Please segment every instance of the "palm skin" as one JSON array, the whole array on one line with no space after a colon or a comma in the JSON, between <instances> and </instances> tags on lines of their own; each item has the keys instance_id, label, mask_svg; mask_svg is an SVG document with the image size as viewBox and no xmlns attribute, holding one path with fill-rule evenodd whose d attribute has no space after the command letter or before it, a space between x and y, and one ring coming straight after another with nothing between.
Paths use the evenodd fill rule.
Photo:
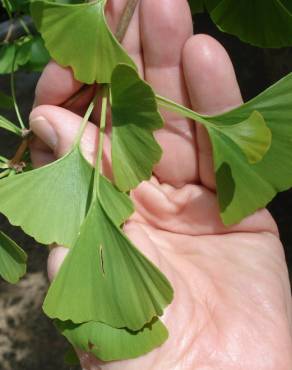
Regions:
<instances>
[{"instance_id":1,"label":"palm skin","mask_svg":"<svg viewBox=\"0 0 292 370\"><path fill-rule=\"evenodd\" d=\"M101 363L86 354L80 354L82 366L89 370L101 369L186 370L292 370L292 311L290 287L283 249L278 237L276 225L266 210L259 211L237 225L227 228L221 223L216 199L210 144L203 128L172 113L164 112L165 126L156 136L164 151L162 160L156 167L151 181L142 183L131 195L137 211L125 226L125 231L134 242L166 275L174 287L175 297L162 318L169 330L169 339L163 346L140 358L121 362ZM152 85L156 92L206 114L218 113L240 104L242 100L231 63L225 51L215 40L203 35L192 36L192 21L186 0L141 0L124 40L124 45L135 60L143 77ZM39 138L34 140L31 147L33 160L36 166L40 166L64 154L70 148L85 108L92 95L92 90L88 90L78 103L69 104L68 99L82 86L73 79L71 71L51 62L40 79L36 93L36 107L31 114L31 128ZM93 163L98 143L98 127L90 123L83 138L82 145L85 156ZM114 29L126 0L109 1L107 12L109 23ZM54 248L49 258L49 276L53 277L59 267L66 252L63 247ZM104 172L111 177L109 140L106 140ZM97 121L97 111L93 116L93 122Z\"/></svg>"}]
</instances>

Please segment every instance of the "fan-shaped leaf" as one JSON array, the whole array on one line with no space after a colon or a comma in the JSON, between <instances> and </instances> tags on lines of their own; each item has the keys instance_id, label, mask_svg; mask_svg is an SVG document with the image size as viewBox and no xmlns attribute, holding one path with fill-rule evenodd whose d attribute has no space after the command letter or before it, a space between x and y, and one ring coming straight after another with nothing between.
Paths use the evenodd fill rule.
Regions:
<instances>
[{"instance_id":1,"label":"fan-shaped leaf","mask_svg":"<svg viewBox=\"0 0 292 370\"><path fill-rule=\"evenodd\" d=\"M31 47L31 41L28 37L27 39L20 43L17 42L1 46L0 49L0 74L6 74L12 72L13 65L14 60L14 67L14 71L18 71L19 67L27 63L30 57ZM14 55L15 57L15 62L14 59ZM16 57L15 54L16 52Z\"/></svg>"},{"instance_id":2,"label":"fan-shaped leaf","mask_svg":"<svg viewBox=\"0 0 292 370\"><path fill-rule=\"evenodd\" d=\"M160 147L153 135L153 131L162 127L163 122L158 110L155 96L150 86L140 78L134 69L126 65L118 65L114 71L112 77L112 162L114 178L115 183L120 190L127 191L137 186L141 181L149 179L151 177L153 166L160 160L162 152Z\"/></svg>"},{"instance_id":3,"label":"fan-shaped leaf","mask_svg":"<svg viewBox=\"0 0 292 370\"><path fill-rule=\"evenodd\" d=\"M57 62L63 66L69 66L73 69L75 78L80 81L90 84L95 82L104 83L110 82L111 75L113 70L118 63L125 63L134 66L132 61L116 40L110 31L106 23L104 12L105 0L97 0L97 1L74 5L51 3L43 1L39 1L32 3L31 10L34 20L45 41L45 44L51 55Z\"/></svg>"},{"instance_id":4,"label":"fan-shaped leaf","mask_svg":"<svg viewBox=\"0 0 292 370\"><path fill-rule=\"evenodd\" d=\"M287 10L288 0L271 0L267 1L257 0L205 0L205 3L210 13L212 19L221 30L235 35L244 41L260 47L280 47L292 45L292 25L291 4Z\"/></svg>"},{"instance_id":5,"label":"fan-shaped leaf","mask_svg":"<svg viewBox=\"0 0 292 370\"><path fill-rule=\"evenodd\" d=\"M83 157L78 148L76 148L64 157L53 163L41 168L1 180L0 185L0 212L4 214L13 225L21 226L26 233L32 236L41 243L48 244L55 242L70 247L76 238L77 234L86 214L88 198L90 192L93 169Z\"/></svg>"},{"instance_id":6,"label":"fan-shaped leaf","mask_svg":"<svg viewBox=\"0 0 292 370\"><path fill-rule=\"evenodd\" d=\"M68 254L57 276L51 285L44 303L44 311L50 318L57 318L63 321L69 320L75 323L82 323L90 321L102 322L116 328L126 327L135 330L139 330L156 316L161 315L165 306L171 302L173 293L170 284L161 272L139 252L106 213L100 202L96 200L92 204L75 244ZM79 308L82 301L82 310ZM98 194L101 194L101 187Z\"/></svg>"},{"instance_id":7,"label":"fan-shaped leaf","mask_svg":"<svg viewBox=\"0 0 292 370\"><path fill-rule=\"evenodd\" d=\"M219 136L217 131L212 128L208 129L213 146L214 158L217 182L217 189L222 218L225 224L236 223L248 215L263 207L280 191L286 190L292 186L292 122L290 118L292 114L292 73L284 78L250 101L232 111L216 117L212 117L212 122L230 127L233 123L242 121L254 111L260 112L272 134L272 142L270 148L260 161L254 164L250 164L240 148L227 136L223 135Z\"/></svg>"},{"instance_id":8,"label":"fan-shaped leaf","mask_svg":"<svg viewBox=\"0 0 292 370\"><path fill-rule=\"evenodd\" d=\"M25 252L11 239L2 232L0 230L0 276L5 280L10 283L17 283L21 277L25 274L26 270L26 264L27 256Z\"/></svg>"},{"instance_id":9,"label":"fan-shaped leaf","mask_svg":"<svg viewBox=\"0 0 292 370\"><path fill-rule=\"evenodd\" d=\"M90 322L79 325L74 324L71 322L56 322L57 327L61 332L69 341L74 347L92 354L97 358L103 361L110 361L128 359L137 357L143 355L164 343L168 336L167 330L160 320L156 318L151 323L146 325L142 330L134 332L127 329L116 329L102 323L96 322Z\"/></svg>"},{"instance_id":10,"label":"fan-shaped leaf","mask_svg":"<svg viewBox=\"0 0 292 370\"><path fill-rule=\"evenodd\" d=\"M34 71L41 72L50 59L50 56L47 50L44 45L44 41L42 39L39 35L32 37L31 44L31 51L29 61L24 65L24 69L27 71Z\"/></svg>"},{"instance_id":11,"label":"fan-shaped leaf","mask_svg":"<svg viewBox=\"0 0 292 370\"><path fill-rule=\"evenodd\" d=\"M103 207L111 220L118 226L119 226L129 218L134 211L134 207L132 202L128 195L124 193L119 192L119 190L104 176L100 176L100 201Z\"/></svg>"},{"instance_id":12,"label":"fan-shaped leaf","mask_svg":"<svg viewBox=\"0 0 292 370\"><path fill-rule=\"evenodd\" d=\"M254 110L249 117L249 118L236 124L217 127L217 136L220 131L220 137L222 137L222 134L232 140L242 151L245 155L249 163L256 163L262 160L262 159L269 149L271 144L272 139L271 130L268 128L264 119L260 113Z\"/></svg>"}]
</instances>

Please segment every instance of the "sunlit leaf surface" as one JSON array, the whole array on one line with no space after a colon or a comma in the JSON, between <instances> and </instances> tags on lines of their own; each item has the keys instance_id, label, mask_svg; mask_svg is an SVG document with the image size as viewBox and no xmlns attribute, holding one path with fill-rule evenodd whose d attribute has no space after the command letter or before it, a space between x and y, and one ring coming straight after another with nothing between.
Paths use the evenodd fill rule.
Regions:
<instances>
[{"instance_id":1,"label":"sunlit leaf surface","mask_svg":"<svg viewBox=\"0 0 292 370\"><path fill-rule=\"evenodd\" d=\"M164 343L168 336L167 330L160 320L155 317L151 324L147 324L142 330L135 332L123 328L119 329L114 328L99 322L90 322L79 325L74 324L71 322L63 322L57 321L56 324L58 328L74 347L84 351L88 353L92 353L95 357L104 361L110 361L134 358L142 355L150 351Z\"/></svg>"},{"instance_id":2,"label":"sunlit leaf surface","mask_svg":"<svg viewBox=\"0 0 292 370\"><path fill-rule=\"evenodd\" d=\"M112 71L118 63L125 63L134 66L132 61L113 36L108 27L105 18L104 12L105 0L98 0L96 1L74 5L51 3L43 1L39 1L32 3L31 10L36 25L45 40L45 44L53 59L63 66L69 66L73 69L75 78L80 81L90 84L96 82L103 83L110 82Z\"/></svg>"},{"instance_id":3,"label":"sunlit leaf surface","mask_svg":"<svg viewBox=\"0 0 292 370\"><path fill-rule=\"evenodd\" d=\"M237 144L228 136L220 135L212 128L208 129L213 146L217 185L217 189L222 218L225 224L235 223L259 209L266 206L269 201L280 191L286 190L292 186L292 111L292 73L281 80L253 99L235 110L216 117L212 117L212 121L220 125L230 126L236 122L242 122L255 111L260 112L272 134L272 140L270 148L259 162L251 164L246 155Z\"/></svg>"},{"instance_id":4,"label":"sunlit leaf surface","mask_svg":"<svg viewBox=\"0 0 292 370\"><path fill-rule=\"evenodd\" d=\"M111 220L118 226L125 222L131 215L134 211L134 207L132 202L128 195L119 191L106 177L100 175L100 202L102 203L103 207Z\"/></svg>"},{"instance_id":5,"label":"sunlit leaf surface","mask_svg":"<svg viewBox=\"0 0 292 370\"><path fill-rule=\"evenodd\" d=\"M68 254L57 276L51 285L44 303L44 311L50 318L57 318L63 321L69 320L75 323L82 323L90 321L102 322L116 328L126 327L133 330L139 330L156 316L161 315L165 306L171 302L173 294L172 289L168 281L160 271L138 251L118 226L109 217L99 200L97 198L92 204L85 221L81 228L77 241ZM79 308L82 301L82 309Z\"/></svg>"},{"instance_id":6,"label":"sunlit leaf surface","mask_svg":"<svg viewBox=\"0 0 292 370\"><path fill-rule=\"evenodd\" d=\"M137 186L141 181L149 179L151 177L153 166L160 160L162 152L160 147L153 135L153 131L157 130L163 126L163 121L158 111L154 93L149 85L140 78L134 69L126 65L119 65L114 71L112 77L112 160L114 179L115 183L120 190L127 191Z\"/></svg>"},{"instance_id":7,"label":"sunlit leaf surface","mask_svg":"<svg viewBox=\"0 0 292 370\"><path fill-rule=\"evenodd\" d=\"M92 168L83 157L77 147L73 151L57 161L44 167L15 176L6 178L0 181L0 212L4 214L9 220L14 225L20 226L26 233L32 236L41 243L48 244L55 242L70 247L76 238L80 227L85 217L90 193L92 173Z\"/></svg>"}]
</instances>

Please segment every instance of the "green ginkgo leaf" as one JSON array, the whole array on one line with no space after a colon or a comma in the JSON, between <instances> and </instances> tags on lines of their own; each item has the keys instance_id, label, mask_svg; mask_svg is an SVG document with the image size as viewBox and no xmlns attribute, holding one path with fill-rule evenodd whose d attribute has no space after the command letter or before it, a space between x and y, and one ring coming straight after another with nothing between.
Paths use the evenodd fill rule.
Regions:
<instances>
[{"instance_id":1,"label":"green ginkgo leaf","mask_svg":"<svg viewBox=\"0 0 292 370\"><path fill-rule=\"evenodd\" d=\"M116 224L108 216L97 198L91 206L75 244L68 254L57 276L50 287L43 306L45 313L52 318L57 318L63 321L69 320L75 323L82 323L91 321L102 322L116 328L126 327L133 330L139 330L154 317L162 314L165 306L171 302L173 295L173 291L166 277L149 261L139 252ZM82 301L82 309L79 308Z\"/></svg>"},{"instance_id":2,"label":"green ginkgo leaf","mask_svg":"<svg viewBox=\"0 0 292 370\"><path fill-rule=\"evenodd\" d=\"M235 122L241 122L255 111L260 112L272 134L272 140L270 148L260 161L253 164L249 163L247 157L231 138L225 135L219 135L217 130L210 127L208 129L212 141L217 185L217 190L222 218L225 224L235 223L259 209L265 207L270 200L280 191L286 190L292 186L292 122L290 118L292 114L292 74L290 74L253 99L236 109L222 115L209 118L215 123L229 127Z\"/></svg>"},{"instance_id":3,"label":"green ginkgo leaf","mask_svg":"<svg viewBox=\"0 0 292 370\"><path fill-rule=\"evenodd\" d=\"M27 63L30 57L31 49L31 42L30 38L27 38L21 42L16 42L4 45L0 47L0 74L7 74L12 72L12 68L15 72L22 66Z\"/></svg>"},{"instance_id":4,"label":"green ginkgo leaf","mask_svg":"<svg viewBox=\"0 0 292 370\"><path fill-rule=\"evenodd\" d=\"M125 191L135 188L141 181L150 179L152 173L153 167L160 159L162 154L162 150L153 135L153 131L163 127L163 121L158 111L156 100L153 91L149 85L141 79L134 69L126 65L120 65L115 68L112 77L112 163L114 179L116 185L120 190Z\"/></svg>"},{"instance_id":5,"label":"green ginkgo leaf","mask_svg":"<svg viewBox=\"0 0 292 370\"><path fill-rule=\"evenodd\" d=\"M11 177L6 178L0 181L0 212L4 214L9 220L14 225L20 226L25 232L33 237L39 242L45 244L49 244L55 242L70 247L76 238L77 234L86 214L91 186L91 180L93 172L92 168L84 158L80 152L79 148L75 147L69 154L53 163L41 168Z\"/></svg>"},{"instance_id":6,"label":"green ginkgo leaf","mask_svg":"<svg viewBox=\"0 0 292 370\"><path fill-rule=\"evenodd\" d=\"M22 136L22 132L21 128L18 127L7 119L5 117L1 116L0 117L0 128L4 129L13 133L19 136Z\"/></svg>"},{"instance_id":7,"label":"green ginkgo leaf","mask_svg":"<svg viewBox=\"0 0 292 370\"><path fill-rule=\"evenodd\" d=\"M260 47L280 47L292 45L292 25L291 2L287 0L271 0L267 1L259 0L205 0L205 4L214 22L221 30L235 35L244 41Z\"/></svg>"},{"instance_id":8,"label":"green ginkgo leaf","mask_svg":"<svg viewBox=\"0 0 292 370\"><path fill-rule=\"evenodd\" d=\"M32 71L41 72L47 63L49 62L50 58L49 52L47 50L44 45L44 41L42 39L39 35L37 35L32 38L31 43L31 48L30 57L28 61L22 68L26 71Z\"/></svg>"},{"instance_id":9,"label":"green ginkgo leaf","mask_svg":"<svg viewBox=\"0 0 292 370\"><path fill-rule=\"evenodd\" d=\"M31 12L38 30L40 31L47 47L53 59L63 66L70 66L73 70L75 78L80 81L89 84L96 82L102 83L106 83L110 82L112 71L118 63L125 63L134 66L133 62L111 33L107 25L104 13L104 7L107 0L98 0L96 1L74 5L51 3L43 1L32 2Z\"/></svg>"},{"instance_id":10,"label":"green ginkgo leaf","mask_svg":"<svg viewBox=\"0 0 292 370\"><path fill-rule=\"evenodd\" d=\"M269 149L271 145L272 140L272 136L271 131L267 126L265 121L262 115L258 111L253 111L247 119L236 124L216 127L216 134L221 136L220 137L224 136L228 138L234 142L242 151L245 155L249 163L256 163L262 160L262 159ZM215 132L210 129L210 132Z\"/></svg>"},{"instance_id":11,"label":"green ginkgo leaf","mask_svg":"<svg viewBox=\"0 0 292 370\"><path fill-rule=\"evenodd\" d=\"M14 284L18 282L20 278L24 275L26 271L26 267L27 255L15 242L2 232L0 230L0 276L5 280L10 283Z\"/></svg>"},{"instance_id":12,"label":"green ginkgo leaf","mask_svg":"<svg viewBox=\"0 0 292 370\"><path fill-rule=\"evenodd\" d=\"M56 322L57 327L61 332L69 341L74 347L92 354L97 358L103 361L111 361L128 359L137 357L147 353L164 343L168 336L167 330L160 320L156 318L149 324L139 331L132 331L123 328L121 329L113 328L100 322L90 322L79 325L74 324L71 322Z\"/></svg>"},{"instance_id":13,"label":"green ginkgo leaf","mask_svg":"<svg viewBox=\"0 0 292 370\"><path fill-rule=\"evenodd\" d=\"M0 91L0 108L3 109L9 109L13 108L13 101L12 97L7 95L4 93Z\"/></svg>"},{"instance_id":14,"label":"green ginkgo leaf","mask_svg":"<svg viewBox=\"0 0 292 370\"><path fill-rule=\"evenodd\" d=\"M103 207L111 220L118 226L125 222L131 215L134 211L134 206L131 200L127 194L120 192L105 176L100 176L100 201Z\"/></svg>"}]
</instances>

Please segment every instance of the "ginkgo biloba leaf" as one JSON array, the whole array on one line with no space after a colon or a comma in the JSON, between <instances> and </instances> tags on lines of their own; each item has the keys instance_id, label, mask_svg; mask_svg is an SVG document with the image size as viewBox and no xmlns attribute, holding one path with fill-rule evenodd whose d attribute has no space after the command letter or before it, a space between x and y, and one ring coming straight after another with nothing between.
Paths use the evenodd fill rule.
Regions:
<instances>
[{"instance_id":1,"label":"ginkgo biloba leaf","mask_svg":"<svg viewBox=\"0 0 292 370\"><path fill-rule=\"evenodd\" d=\"M219 125L231 125L235 122L241 122L254 111L260 112L272 134L272 142L270 148L260 161L254 164L250 164L240 148L227 136L220 135L212 128L208 128L212 143L216 175L218 197L221 211L221 216L225 224L230 224L238 222L258 209L266 206L269 201L280 191L286 190L292 186L292 124L291 120L292 114L292 74L290 74L253 99L236 109L211 119Z\"/></svg>"},{"instance_id":2,"label":"ginkgo biloba leaf","mask_svg":"<svg viewBox=\"0 0 292 370\"><path fill-rule=\"evenodd\" d=\"M25 252L11 239L2 232L0 230L0 276L8 282L13 284L18 282L21 277L25 274L26 270L26 264L27 256Z\"/></svg>"},{"instance_id":3,"label":"ginkgo biloba leaf","mask_svg":"<svg viewBox=\"0 0 292 370\"><path fill-rule=\"evenodd\" d=\"M6 74L12 72L12 67L16 72L19 68L19 67L27 63L30 57L31 47L30 39L28 37L24 42L18 43L14 42L14 43L4 45L0 47L0 74ZM16 60L14 62L14 55ZM14 69L13 66L13 61L14 63ZM15 54L16 52L16 57Z\"/></svg>"},{"instance_id":4,"label":"ginkgo biloba leaf","mask_svg":"<svg viewBox=\"0 0 292 370\"><path fill-rule=\"evenodd\" d=\"M118 226L125 222L131 215L134 211L134 206L131 200L127 194L121 192L104 176L100 175L100 201L103 207L111 220Z\"/></svg>"},{"instance_id":5,"label":"ginkgo biloba leaf","mask_svg":"<svg viewBox=\"0 0 292 370\"><path fill-rule=\"evenodd\" d=\"M22 132L21 128L18 127L4 117L2 116L0 116L0 128L4 129L13 133L19 136L22 136Z\"/></svg>"},{"instance_id":6,"label":"ginkgo biloba leaf","mask_svg":"<svg viewBox=\"0 0 292 370\"><path fill-rule=\"evenodd\" d=\"M222 137L222 134L232 140L242 151L245 155L249 163L256 163L262 160L262 159L269 149L271 145L272 140L272 136L271 131L267 126L265 121L262 115L258 111L253 111L247 119L236 124L223 126L218 126L220 127L219 131L217 130L217 136L220 131L220 137Z\"/></svg>"},{"instance_id":7,"label":"ginkgo biloba leaf","mask_svg":"<svg viewBox=\"0 0 292 370\"><path fill-rule=\"evenodd\" d=\"M115 69L112 76L112 86L111 90L112 96L112 163L114 179L116 186L123 191L127 191L137 186L141 181L149 179L151 177L153 166L160 160L162 152L160 147L153 135L153 131L163 127L163 121L158 111L156 100L153 91L149 85L141 79L134 69L126 65L118 65Z\"/></svg>"},{"instance_id":8,"label":"ginkgo biloba leaf","mask_svg":"<svg viewBox=\"0 0 292 370\"><path fill-rule=\"evenodd\" d=\"M12 97L11 97L0 91L0 108L3 109L9 109L13 108L13 101Z\"/></svg>"},{"instance_id":9,"label":"ginkgo biloba leaf","mask_svg":"<svg viewBox=\"0 0 292 370\"><path fill-rule=\"evenodd\" d=\"M28 61L22 68L26 71L34 71L41 72L50 59L50 56L47 50L44 45L44 41L42 39L39 35L37 35L32 38L31 42L31 46L30 57Z\"/></svg>"},{"instance_id":10,"label":"ginkgo biloba leaf","mask_svg":"<svg viewBox=\"0 0 292 370\"><path fill-rule=\"evenodd\" d=\"M54 59L63 66L70 66L73 70L75 78L80 81L89 84L96 82L102 83L106 83L110 82L112 71L118 63L125 63L134 66L133 62L113 36L108 27L105 18L104 12L105 0L99 0L82 4L72 5L43 2L39 1L32 3L31 10L36 26L41 33L47 48Z\"/></svg>"},{"instance_id":11,"label":"ginkgo biloba leaf","mask_svg":"<svg viewBox=\"0 0 292 370\"><path fill-rule=\"evenodd\" d=\"M261 161L264 156L270 148L272 137L270 128L267 125L262 115L256 111L252 111L239 121L236 117L232 117L229 125L218 123L217 117L201 115L166 98L156 95L156 99L161 106L178 113L186 117L203 124L206 128L210 128L211 132L215 131L219 138L225 137L232 141L245 155L249 163L255 163Z\"/></svg>"},{"instance_id":12,"label":"ginkgo biloba leaf","mask_svg":"<svg viewBox=\"0 0 292 370\"><path fill-rule=\"evenodd\" d=\"M93 169L83 157L77 147L64 157L51 164L41 168L1 180L0 185L0 212L4 214L13 225L21 226L22 229L41 243L48 244L55 242L70 247L76 238L80 227L86 215L88 199L91 187L91 181Z\"/></svg>"},{"instance_id":13,"label":"ginkgo biloba leaf","mask_svg":"<svg viewBox=\"0 0 292 370\"><path fill-rule=\"evenodd\" d=\"M291 6L287 9L285 6L289 1L277 0L271 0L267 1L257 0L205 0L205 4L214 22L221 30L235 35L244 41L260 47L280 47L292 45L292 21Z\"/></svg>"},{"instance_id":14,"label":"ginkgo biloba leaf","mask_svg":"<svg viewBox=\"0 0 292 370\"><path fill-rule=\"evenodd\" d=\"M90 322L79 325L74 324L71 322L66 322L56 321L56 326L74 347L92 354L97 358L103 361L108 361L121 360L133 358L143 355L164 343L168 336L167 330L160 320L156 318L151 323L146 325L142 330L135 332L124 328L120 329L114 328L99 322Z\"/></svg>"},{"instance_id":15,"label":"ginkgo biloba leaf","mask_svg":"<svg viewBox=\"0 0 292 370\"><path fill-rule=\"evenodd\" d=\"M166 277L149 261L139 252L105 212L98 199L91 206L75 244L68 254L49 290L44 302L44 311L50 318L57 318L63 321L69 320L75 323L82 323L90 321L102 322L116 328L126 327L135 330L139 330L154 317L163 313L163 308L172 301L173 291ZM82 301L82 309L79 308Z\"/></svg>"}]
</instances>

